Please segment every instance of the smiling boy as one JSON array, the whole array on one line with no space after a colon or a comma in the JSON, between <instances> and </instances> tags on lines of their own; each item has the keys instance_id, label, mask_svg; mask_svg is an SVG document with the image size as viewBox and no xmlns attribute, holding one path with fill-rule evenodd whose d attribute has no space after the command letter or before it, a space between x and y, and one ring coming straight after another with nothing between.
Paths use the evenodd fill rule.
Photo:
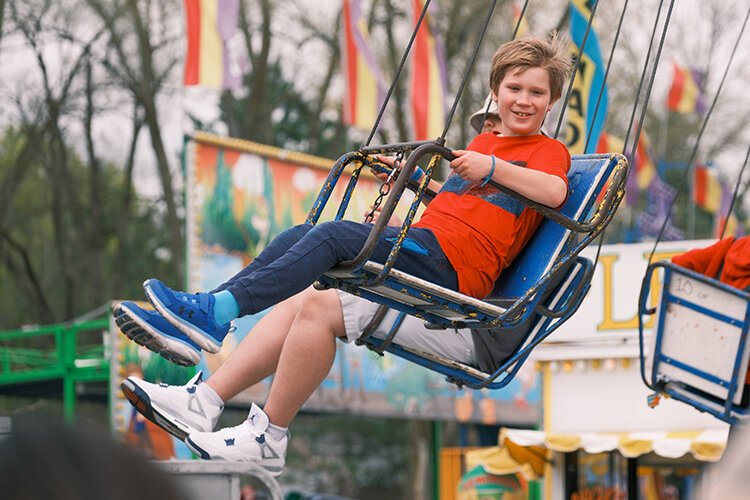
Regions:
<instances>
[{"instance_id":1,"label":"smiling boy","mask_svg":"<svg viewBox=\"0 0 750 500\"><path fill-rule=\"evenodd\" d=\"M561 207L567 196L567 172L570 166L570 155L562 143L541 134L542 123L555 102L561 95L564 82L570 70L570 61L564 50L564 43L554 36L549 39L526 38L506 43L497 50L493 58L490 79L491 98L497 102L501 134L480 133L465 150L453 150L455 158L451 163L452 173L415 227L429 228L435 235L440 245L459 277L459 290L468 295L482 298L490 292L502 269L506 268L528 241L541 220L541 215L489 184L490 180L499 183L529 199L551 207ZM477 186L461 196L466 181Z\"/></svg>"}]
</instances>

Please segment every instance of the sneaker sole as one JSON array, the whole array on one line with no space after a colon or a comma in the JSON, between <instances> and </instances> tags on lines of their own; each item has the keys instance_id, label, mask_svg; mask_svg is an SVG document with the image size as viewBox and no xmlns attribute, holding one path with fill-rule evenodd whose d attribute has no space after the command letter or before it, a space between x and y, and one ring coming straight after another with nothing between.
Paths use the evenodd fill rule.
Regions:
<instances>
[{"instance_id":1,"label":"sneaker sole","mask_svg":"<svg viewBox=\"0 0 750 500\"><path fill-rule=\"evenodd\" d=\"M214 338L202 330L196 328L191 324L184 321L178 316L173 313L165 306L160 301L156 295L151 289L150 280L143 282L143 287L148 300L154 307L164 318L181 331L204 350L210 353L215 354L221 350L221 344L216 342Z\"/></svg>"},{"instance_id":2,"label":"sneaker sole","mask_svg":"<svg viewBox=\"0 0 750 500\"><path fill-rule=\"evenodd\" d=\"M125 306L119 304L114 311L115 322L122 333L137 344L146 348L173 363L182 366L191 367L197 365L200 361L200 355L191 348L182 344L178 341L165 337L142 320Z\"/></svg>"},{"instance_id":3,"label":"sneaker sole","mask_svg":"<svg viewBox=\"0 0 750 500\"><path fill-rule=\"evenodd\" d=\"M197 432L193 428L173 418L169 418L159 411L158 407L152 405L148 394L130 380L126 379L121 384L121 390L129 402L135 407L138 412L150 421L168 432L182 441L192 432Z\"/></svg>"},{"instance_id":4,"label":"sneaker sole","mask_svg":"<svg viewBox=\"0 0 750 500\"><path fill-rule=\"evenodd\" d=\"M204 460L211 460L232 462L216 455L212 457L210 453L203 449L187 436L184 441L187 447L194 453ZM273 477L279 476L283 470L283 466L267 466L260 462L249 462L254 463L261 467Z\"/></svg>"}]
</instances>

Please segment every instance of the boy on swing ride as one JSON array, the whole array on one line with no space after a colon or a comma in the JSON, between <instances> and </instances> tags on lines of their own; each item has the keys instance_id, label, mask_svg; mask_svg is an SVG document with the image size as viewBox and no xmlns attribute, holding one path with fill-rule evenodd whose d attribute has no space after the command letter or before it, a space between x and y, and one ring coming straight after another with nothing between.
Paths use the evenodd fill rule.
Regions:
<instances>
[{"instance_id":1,"label":"boy on swing ride","mask_svg":"<svg viewBox=\"0 0 750 500\"><path fill-rule=\"evenodd\" d=\"M122 383L123 392L142 414L182 439L202 458L255 462L276 476L283 469L289 436L287 428L303 404L328 374L335 356L335 340L354 341L378 305L336 290L317 291L309 287L317 278L340 262L356 256L370 232L372 225L341 220L312 225L298 225L280 234L251 264L212 292L192 294L173 291L154 278L143 283L146 295L157 311L148 311L128 302L118 308L163 348L162 354L218 351L235 318L259 312L274 305L212 376L202 384L199 374L183 386L154 385L131 376ZM487 296L500 273L527 243L542 216L488 184L491 179L534 201L552 207L562 206L567 196L567 174L571 159L564 145L541 134L542 122L560 95L571 66L563 41L554 36L546 40L529 38L504 43L494 54L490 75L490 88L500 121L498 133L480 133L465 150L455 150L449 178L408 234L412 249L402 248L394 267L444 287L479 298ZM470 331L448 332L427 331L423 328L410 338L399 336L397 342L471 364L478 364L476 350L489 348L475 344ZM246 420L237 426L212 432L226 401L274 373L273 382L263 411L254 403ZM399 227L387 227L370 259L383 263L392 245L386 240L397 235ZM466 194L459 194L464 182L474 185Z\"/></svg>"}]
</instances>

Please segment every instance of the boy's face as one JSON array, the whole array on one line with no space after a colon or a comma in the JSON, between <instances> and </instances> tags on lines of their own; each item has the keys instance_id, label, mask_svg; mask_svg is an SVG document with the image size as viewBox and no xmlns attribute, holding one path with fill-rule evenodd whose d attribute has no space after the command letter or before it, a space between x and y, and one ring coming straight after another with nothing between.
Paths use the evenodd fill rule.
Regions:
<instances>
[{"instance_id":1,"label":"boy's face","mask_svg":"<svg viewBox=\"0 0 750 500\"><path fill-rule=\"evenodd\" d=\"M512 68L508 71L496 90L492 94L497 99L499 116L502 122L500 129L503 136L522 136L539 134L545 117L554 102L551 98L550 82L548 72L541 68L536 67L526 69Z\"/></svg>"}]
</instances>

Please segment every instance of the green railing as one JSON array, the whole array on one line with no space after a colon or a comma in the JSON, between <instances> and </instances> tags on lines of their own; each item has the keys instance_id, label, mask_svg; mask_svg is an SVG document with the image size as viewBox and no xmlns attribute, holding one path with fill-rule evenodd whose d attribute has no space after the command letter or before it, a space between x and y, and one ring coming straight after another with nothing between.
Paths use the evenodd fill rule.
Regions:
<instances>
[{"instance_id":1,"label":"green railing","mask_svg":"<svg viewBox=\"0 0 750 500\"><path fill-rule=\"evenodd\" d=\"M75 415L76 393L76 384L82 382L109 381L109 359L105 339L109 326L109 320L106 316L102 318L71 323L51 325L0 332L0 386L17 385L47 381L62 380L63 390L63 407L65 419L71 421Z\"/></svg>"}]
</instances>

